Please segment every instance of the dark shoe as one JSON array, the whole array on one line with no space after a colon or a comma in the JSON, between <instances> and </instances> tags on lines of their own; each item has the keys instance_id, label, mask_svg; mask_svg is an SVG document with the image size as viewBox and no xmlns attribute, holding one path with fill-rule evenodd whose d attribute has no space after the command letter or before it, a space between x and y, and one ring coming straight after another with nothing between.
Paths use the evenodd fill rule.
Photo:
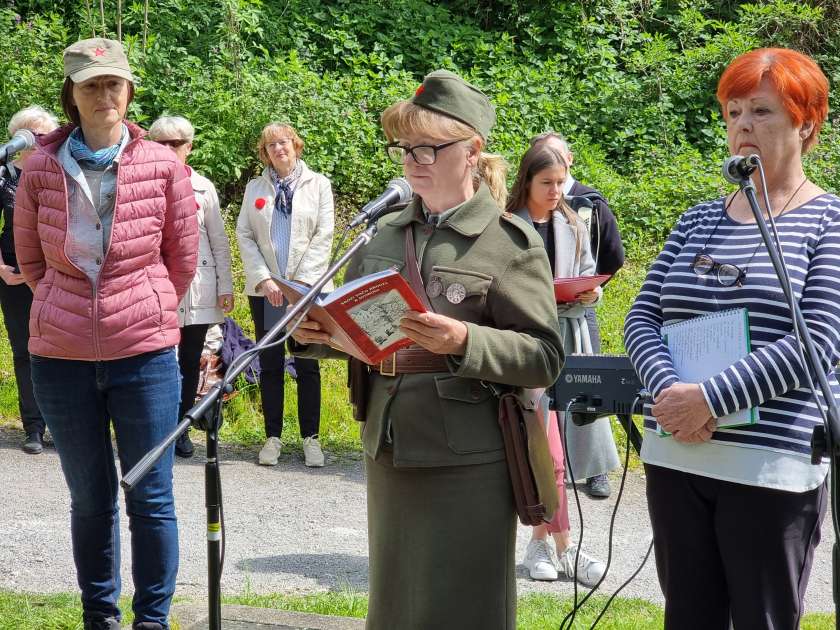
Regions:
<instances>
[{"instance_id":1,"label":"dark shoe","mask_svg":"<svg viewBox=\"0 0 840 630\"><path fill-rule=\"evenodd\" d=\"M23 451L29 454L40 454L43 450L43 443L41 434L37 432L27 433L26 439L22 447Z\"/></svg>"},{"instance_id":2,"label":"dark shoe","mask_svg":"<svg viewBox=\"0 0 840 630\"><path fill-rule=\"evenodd\" d=\"M161 624L154 622L134 622L132 626L132 630L164 630L164 628Z\"/></svg>"},{"instance_id":3,"label":"dark shoe","mask_svg":"<svg viewBox=\"0 0 840 630\"><path fill-rule=\"evenodd\" d=\"M189 458L193 456L194 452L194 446L189 436L189 429L180 435L175 444L175 452L177 456L184 458Z\"/></svg>"},{"instance_id":4,"label":"dark shoe","mask_svg":"<svg viewBox=\"0 0 840 630\"><path fill-rule=\"evenodd\" d=\"M609 497L611 493L611 489L608 477L606 474L601 474L587 479L585 485L585 491L591 498L605 498Z\"/></svg>"},{"instance_id":5,"label":"dark shoe","mask_svg":"<svg viewBox=\"0 0 840 630\"><path fill-rule=\"evenodd\" d=\"M84 621L84 630L121 630L120 622L115 617L106 617L108 618L88 619Z\"/></svg>"}]
</instances>

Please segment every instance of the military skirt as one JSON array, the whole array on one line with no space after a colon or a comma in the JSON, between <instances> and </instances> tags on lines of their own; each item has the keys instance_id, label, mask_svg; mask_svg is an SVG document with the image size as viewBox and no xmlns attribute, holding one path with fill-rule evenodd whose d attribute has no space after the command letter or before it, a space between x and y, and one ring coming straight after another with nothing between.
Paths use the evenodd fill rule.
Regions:
<instances>
[{"instance_id":1,"label":"military skirt","mask_svg":"<svg viewBox=\"0 0 840 630\"><path fill-rule=\"evenodd\" d=\"M366 630L514 630L516 626L515 544L516 520L510 479L505 461L476 465L423 468L394 468L391 450L384 450L375 461L366 455L369 556L369 607Z\"/></svg>"}]
</instances>

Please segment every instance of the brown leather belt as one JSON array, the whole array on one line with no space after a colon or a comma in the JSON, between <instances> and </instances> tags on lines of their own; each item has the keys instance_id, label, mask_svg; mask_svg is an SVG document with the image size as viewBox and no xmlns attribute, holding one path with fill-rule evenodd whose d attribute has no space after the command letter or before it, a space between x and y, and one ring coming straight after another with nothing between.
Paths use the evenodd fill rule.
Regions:
<instances>
[{"instance_id":1,"label":"brown leather belt","mask_svg":"<svg viewBox=\"0 0 840 630\"><path fill-rule=\"evenodd\" d=\"M445 355L436 354L419 347L413 346L398 351L378 364L372 365L371 369L385 376L394 376L398 374L450 372Z\"/></svg>"}]
</instances>

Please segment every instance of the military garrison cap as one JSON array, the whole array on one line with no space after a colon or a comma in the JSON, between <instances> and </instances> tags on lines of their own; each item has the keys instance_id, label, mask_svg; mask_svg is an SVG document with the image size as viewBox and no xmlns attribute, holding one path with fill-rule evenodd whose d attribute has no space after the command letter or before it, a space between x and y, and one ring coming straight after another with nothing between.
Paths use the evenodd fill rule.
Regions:
<instances>
[{"instance_id":1,"label":"military garrison cap","mask_svg":"<svg viewBox=\"0 0 840 630\"><path fill-rule=\"evenodd\" d=\"M427 75L410 101L419 106L436 112L464 123L473 128L486 140L496 120L495 109L486 95L477 88L450 71L444 70L437 70Z\"/></svg>"}]
</instances>

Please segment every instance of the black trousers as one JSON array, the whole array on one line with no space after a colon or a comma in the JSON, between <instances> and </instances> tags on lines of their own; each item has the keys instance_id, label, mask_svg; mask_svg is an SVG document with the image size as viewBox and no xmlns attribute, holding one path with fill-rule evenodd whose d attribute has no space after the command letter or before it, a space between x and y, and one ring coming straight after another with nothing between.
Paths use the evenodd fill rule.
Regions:
<instances>
[{"instance_id":1,"label":"black trousers","mask_svg":"<svg viewBox=\"0 0 840 630\"><path fill-rule=\"evenodd\" d=\"M195 324L181 327L181 339L178 350L178 362L182 378L181 391L181 399L178 418L180 422L184 415L194 404L200 373L200 360L209 324Z\"/></svg>"},{"instance_id":2,"label":"black trousers","mask_svg":"<svg viewBox=\"0 0 840 630\"><path fill-rule=\"evenodd\" d=\"M30 367L30 355L28 350L29 332L29 318L33 297L32 292L27 284L9 286L0 279L0 307L2 311L4 323L10 342L17 388L19 410L25 433L37 432L43 435L45 428L45 423L34 398Z\"/></svg>"},{"instance_id":3,"label":"black trousers","mask_svg":"<svg viewBox=\"0 0 840 630\"><path fill-rule=\"evenodd\" d=\"M281 437L283 424L284 394L285 350L284 344L264 351L260 356L260 391L264 417L266 437ZM298 417L301 437L306 438L319 434L321 393L320 368L317 360L296 357L294 362L297 375L298 399ZM264 297L249 296L249 303L258 342L265 335L264 324Z\"/></svg>"},{"instance_id":4,"label":"black trousers","mask_svg":"<svg viewBox=\"0 0 840 630\"><path fill-rule=\"evenodd\" d=\"M803 601L822 522L825 515L828 494L825 483L812 491L794 493L717 480L653 465L646 465L648 506L653 528L657 572L665 600L665 630L729 630L730 616L735 630L797 630L803 613Z\"/></svg>"}]
</instances>

